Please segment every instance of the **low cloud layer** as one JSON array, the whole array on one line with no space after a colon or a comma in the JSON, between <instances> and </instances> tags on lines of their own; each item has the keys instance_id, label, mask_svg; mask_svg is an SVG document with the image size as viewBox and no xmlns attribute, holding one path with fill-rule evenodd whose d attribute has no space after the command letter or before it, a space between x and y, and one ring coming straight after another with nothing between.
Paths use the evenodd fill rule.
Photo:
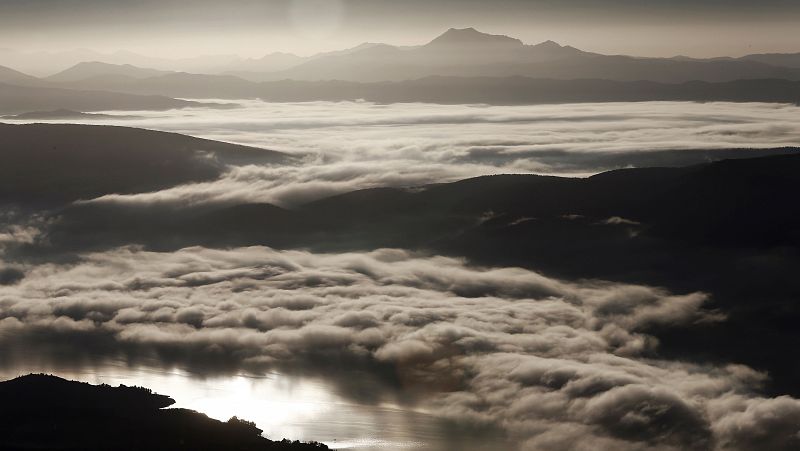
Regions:
<instances>
[{"instance_id":1,"label":"low cloud layer","mask_svg":"<svg viewBox=\"0 0 800 451\"><path fill-rule=\"evenodd\" d=\"M5 359L47 358L90 361L106 358L150 359L203 372L278 369L335 378L337 374L369 374L389 395L441 417L467 424L500 426L526 450L688 450L796 449L800 444L800 401L787 397L767 399L756 394L766 376L741 365L713 366L658 359L658 341L646 333L649 328L726 320L721 314L702 308L708 297L701 293L674 295L655 288L590 281L568 283L516 268L476 268L459 259L418 255L400 250L379 250L369 253L319 254L254 247L228 250L189 248L173 253L153 253L130 247L86 256L71 264L41 264L17 268L25 276L0 287L0 345ZM349 396L381 396L351 389Z\"/></svg>"},{"instance_id":2,"label":"low cloud layer","mask_svg":"<svg viewBox=\"0 0 800 451\"><path fill-rule=\"evenodd\" d=\"M475 176L502 173L543 173L561 175L585 175L626 166L676 166L694 164L714 158L741 156L742 152L714 153L712 149L765 148L800 145L800 130L796 122L798 106L777 104L658 102L514 106L403 104L380 105L364 102L265 103L258 101L241 101L241 107L227 110L188 109L169 114L137 111L138 120L89 120L84 122L115 124L163 130L266 148L304 156L303 164L279 167L233 167L216 182L182 186L159 193L107 197L105 201L194 203L203 202L260 201L289 206L334 194L378 186L406 186L452 181Z\"/></svg>"}]
</instances>

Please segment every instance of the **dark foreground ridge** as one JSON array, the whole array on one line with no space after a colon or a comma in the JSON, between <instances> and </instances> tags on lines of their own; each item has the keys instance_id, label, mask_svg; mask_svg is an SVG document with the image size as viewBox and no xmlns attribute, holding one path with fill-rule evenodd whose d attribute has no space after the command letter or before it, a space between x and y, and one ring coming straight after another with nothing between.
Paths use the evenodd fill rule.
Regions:
<instances>
[{"instance_id":1,"label":"dark foreground ridge","mask_svg":"<svg viewBox=\"0 0 800 451\"><path fill-rule=\"evenodd\" d=\"M329 449L321 444L284 441L275 442L261 436L262 431L249 422L235 417L225 422L217 421L197 412L185 409L166 409L176 401L166 396L153 393L149 389L138 387L95 385L71 381L48 375L28 375L0 383L0 449L9 450L175 450L308 451Z\"/></svg>"}]
</instances>

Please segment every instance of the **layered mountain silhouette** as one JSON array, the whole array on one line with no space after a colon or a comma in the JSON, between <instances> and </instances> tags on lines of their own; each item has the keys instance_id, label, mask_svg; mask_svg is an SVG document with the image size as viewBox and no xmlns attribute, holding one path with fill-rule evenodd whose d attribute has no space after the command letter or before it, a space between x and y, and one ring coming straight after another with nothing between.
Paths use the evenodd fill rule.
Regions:
<instances>
[{"instance_id":1,"label":"layered mountain silhouette","mask_svg":"<svg viewBox=\"0 0 800 451\"><path fill-rule=\"evenodd\" d=\"M100 62L84 62L76 65L66 70L46 78L46 80L54 82L68 82L91 79L97 77L109 77L113 76L137 79L143 79L166 74L170 72L153 69L137 67L129 64L117 65Z\"/></svg>"},{"instance_id":2,"label":"layered mountain silhouette","mask_svg":"<svg viewBox=\"0 0 800 451\"><path fill-rule=\"evenodd\" d=\"M262 431L252 423L235 417L224 423L191 410L168 408L176 402L167 396L156 394L148 389L140 387L97 385L70 381L50 375L27 375L0 383L0 448L11 451L52 449L65 450L198 450L307 451L329 449L323 444L268 440L260 435Z\"/></svg>"},{"instance_id":3,"label":"layered mountain silhouette","mask_svg":"<svg viewBox=\"0 0 800 451\"><path fill-rule=\"evenodd\" d=\"M451 29L422 47L402 48L383 44L373 45L342 54L334 54L316 58L292 68L261 79L328 80L339 80L364 82L409 80L433 75L448 76L541 76L524 66L531 64L553 62L580 55L591 55L570 47L563 47L550 41L538 45L528 46L521 41L507 36L484 34L472 28L462 29Z\"/></svg>"},{"instance_id":4,"label":"layered mountain silhouette","mask_svg":"<svg viewBox=\"0 0 800 451\"><path fill-rule=\"evenodd\" d=\"M262 81L274 79L272 73L286 70L317 59L350 54L381 44L366 43L354 48L302 57L290 53L274 52L259 58L242 58L235 55L210 55L188 58L167 59L150 57L127 51L121 51L107 54L85 50L58 52L21 53L0 48L0 63L13 67L23 72L38 75L52 75L82 63L97 62L113 65L130 65L162 71L235 75L254 81ZM428 46L434 46L444 43L454 43L463 47L472 42L473 46L469 51L474 54L481 50L482 43L498 42L510 49L513 46L520 47L522 43L518 40L510 37L489 35L470 28L449 30L441 36L434 39ZM687 62L711 62L715 61L763 63L772 66L790 68L800 68L798 53L793 54L753 54L740 57L698 58L678 57L670 59ZM566 47L548 41L537 46L540 52L549 46L555 55L566 56L571 52L576 56L605 56ZM402 50L414 50L425 46L397 47Z\"/></svg>"},{"instance_id":5,"label":"layered mountain silhouette","mask_svg":"<svg viewBox=\"0 0 800 451\"><path fill-rule=\"evenodd\" d=\"M326 100L330 101L365 100L379 103L418 102L449 104L480 103L498 105L544 104L559 103L666 101L711 101L800 103L800 81L772 79L756 80L742 80L714 83L698 81L675 84L648 81L626 82L594 79L574 80L536 79L524 77L495 78L491 77L440 77L436 76L412 81L372 83L279 81L263 83L254 90L262 100L281 102ZM241 86L239 92L247 92Z\"/></svg>"},{"instance_id":6,"label":"layered mountain silhouette","mask_svg":"<svg viewBox=\"0 0 800 451\"><path fill-rule=\"evenodd\" d=\"M399 47L382 44L370 44L343 52L309 57L290 68L272 73L237 73L254 81L281 80L285 79L318 81L335 80L366 82L410 80L429 76L494 77L524 76L534 78L579 79L593 78L623 81L649 80L670 83L678 83L696 80L711 82L758 78L779 78L800 80L800 72L796 55L750 55L740 58L724 58L700 60L690 59L646 58L617 55L605 55L583 51L549 41L534 45L525 45L522 41L508 36L486 34L471 28L449 30L425 45L413 47Z\"/></svg>"},{"instance_id":7,"label":"layered mountain silhouette","mask_svg":"<svg viewBox=\"0 0 800 451\"><path fill-rule=\"evenodd\" d=\"M49 51L21 52L8 49L0 49L0 64L8 65L26 73L41 77L50 76L83 62L90 62L95 61L109 64L122 65L128 64L141 67L150 67L158 70L169 71L205 72L214 73L226 70L245 60L235 55L207 55L194 57L176 58L165 58L146 56L130 51L122 50L111 53L105 53L84 49L64 51Z\"/></svg>"},{"instance_id":8,"label":"layered mountain silhouette","mask_svg":"<svg viewBox=\"0 0 800 451\"><path fill-rule=\"evenodd\" d=\"M675 57L675 59L691 61L753 61L774 66L794 68L800 68L800 53L791 53L787 54L775 53L767 53L763 54L753 54L747 55L737 58L723 57L702 59L683 57Z\"/></svg>"},{"instance_id":9,"label":"layered mountain silhouette","mask_svg":"<svg viewBox=\"0 0 800 451\"><path fill-rule=\"evenodd\" d=\"M0 66L0 83L13 83L22 84L33 83L37 83L40 81L35 77L31 76L10 68L2 66Z\"/></svg>"},{"instance_id":10,"label":"layered mountain silhouette","mask_svg":"<svg viewBox=\"0 0 800 451\"><path fill-rule=\"evenodd\" d=\"M766 58L771 62L760 61L758 57L735 59L703 60L680 60L660 58L642 58L618 55L604 55L586 52L550 41L535 45L525 45L520 40L506 36L485 34L471 28L450 30L423 46L405 48L386 45L375 45L342 54L318 56L289 69L260 77L260 81L288 79L301 80L339 80L364 82L409 80L429 76L496 77L523 76L537 78L575 79L594 78L624 81L647 80L674 83L696 80L713 82L752 78L773 78L800 79L800 70L793 66L785 67L774 64L776 58Z\"/></svg>"},{"instance_id":11,"label":"layered mountain silhouette","mask_svg":"<svg viewBox=\"0 0 800 451\"><path fill-rule=\"evenodd\" d=\"M777 54L749 55L739 58L647 58L591 53L550 41L530 46L509 36L486 34L472 28L451 29L422 46L400 47L370 42L350 49L304 57L283 53L268 54L264 58L232 61L201 73L178 72L103 62L84 62L44 79L38 79L8 68L0 68L0 83L40 88L118 92L130 94L186 98L257 98L271 101L366 100L377 102L420 102L512 104L663 100L797 102L800 79L800 54ZM6 114L55 109L68 109L85 112L98 109L93 105L80 108L63 99L42 102L1 101L0 113ZM22 97L54 97L55 92L29 92ZM163 108L156 102L149 109Z\"/></svg>"},{"instance_id":12,"label":"layered mountain silhouette","mask_svg":"<svg viewBox=\"0 0 800 451\"><path fill-rule=\"evenodd\" d=\"M800 81L773 79L756 79L714 83L699 81L680 83L664 83L649 81L620 81L593 79L564 80L521 77L453 77L434 76L406 81L365 83L345 81L312 81L286 80L267 82L253 82L229 75L225 76L200 74L174 73L161 76L143 79L101 77L64 84L75 89L96 89L140 95L157 95L182 98L255 99L278 102L366 100L379 103L420 102L449 104L480 103L500 105L584 102L665 101L711 101L799 103Z\"/></svg>"},{"instance_id":13,"label":"layered mountain silhouette","mask_svg":"<svg viewBox=\"0 0 800 451\"><path fill-rule=\"evenodd\" d=\"M288 69L306 61L307 59L290 53L279 52L275 52L266 55L260 58L253 58L247 59L218 68L218 71L228 75L233 75L247 79L251 77L256 79L261 78L259 74L279 71Z\"/></svg>"}]
</instances>

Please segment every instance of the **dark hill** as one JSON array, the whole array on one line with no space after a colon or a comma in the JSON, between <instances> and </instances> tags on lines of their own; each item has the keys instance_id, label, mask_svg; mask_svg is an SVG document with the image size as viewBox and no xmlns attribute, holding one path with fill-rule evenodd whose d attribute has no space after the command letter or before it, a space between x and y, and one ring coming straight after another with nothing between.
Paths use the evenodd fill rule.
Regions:
<instances>
[{"instance_id":1,"label":"dark hill","mask_svg":"<svg viewBox=\"0 0 800 451\"><path fill-rule=\"evenodd\" d=\"M109 115L92 113L86 113L65 109L57 109L59 110L47 111L37 111L1 117L5 119L24 120L54 120L77 119L122 119L134 117L132 116Z\"/></svg>"},{"instance_id":2,"label":"dark hill","mask_svg":"<svg viewBox=\"0 0 800 451\"><path fill-rule=\"evenodd\" d=\"M47 111L63 109L86 112L109 110L163 110L204 105L200 103L175 99L159 95L138 95L103 91L77 90L32 86L22 86L14 84L8 84L0 80L0 114L17 114L35 111Z\"/></svg>"},{"instance_id":3,"label":"dark hill","mask_svg":"<svg viewBox=\"0 0 800 451\"><path fill-rule=\"evenodd\" d=\"M227 422L221 422L194 411L183 409L164 409L175 403L172 399L140 387L93 385L70 381L49 375L29 375L0 383L0 448L11 451L52 449L65 450L216 450L266 451L295 450L323 450L328 448L320 444L283 441L275 442L262 437L261 431L251 423L233 418Z\"/></svg>"},{"instance_id":4,"label":"dark hill","mask_svg":"<svg viewBox=\"0 0 800 451\"><path fill-rule=\"evenodd\" d=\"M214 179L222 173L226 162L257 161L264 164L288 163L291 158L278 152L203 139L177 134L123 127L97 126L62 124L34 124L14 125L0 124L0 155L3 163L0 167L0 203L12 203L28 205L65 203L80 199L88 199L112 193L131 193L152 191L180 184Z\"/></svg>"}]
</instances>

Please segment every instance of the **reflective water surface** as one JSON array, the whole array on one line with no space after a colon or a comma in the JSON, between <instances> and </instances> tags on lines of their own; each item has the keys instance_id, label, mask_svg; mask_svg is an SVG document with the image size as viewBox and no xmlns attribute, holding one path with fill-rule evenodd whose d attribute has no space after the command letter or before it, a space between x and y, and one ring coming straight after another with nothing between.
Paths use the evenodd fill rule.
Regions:
<instances>
[{"instance_id":1,"label":"reflective water surface","mask_svg":"<svg viewBox=\"0 0 800 451\"><path fill-rule=\"evenodd\" d=\"M10 368L0 365L0 381L31 373L47 373L74 380L97 384L144 386L172 397L177 403L171 407L192 409L222 421L235 416L255 422L266 437L275 440L288 439L322 442L332 449L382 450L405 449L445 450L456 449L482 451L508 445L500 432L486 429L472 430L449 423L422 412L396 405L379 405L361 404L336 396L324 382L272 373L263 375L240 374L233 376L203 377L176 369L161 369L150 367L131 368L120 362L109 362L100 366L80 368L55 368L50 365L28 365L24 368Z\"/></svg>"}]
</instances>

